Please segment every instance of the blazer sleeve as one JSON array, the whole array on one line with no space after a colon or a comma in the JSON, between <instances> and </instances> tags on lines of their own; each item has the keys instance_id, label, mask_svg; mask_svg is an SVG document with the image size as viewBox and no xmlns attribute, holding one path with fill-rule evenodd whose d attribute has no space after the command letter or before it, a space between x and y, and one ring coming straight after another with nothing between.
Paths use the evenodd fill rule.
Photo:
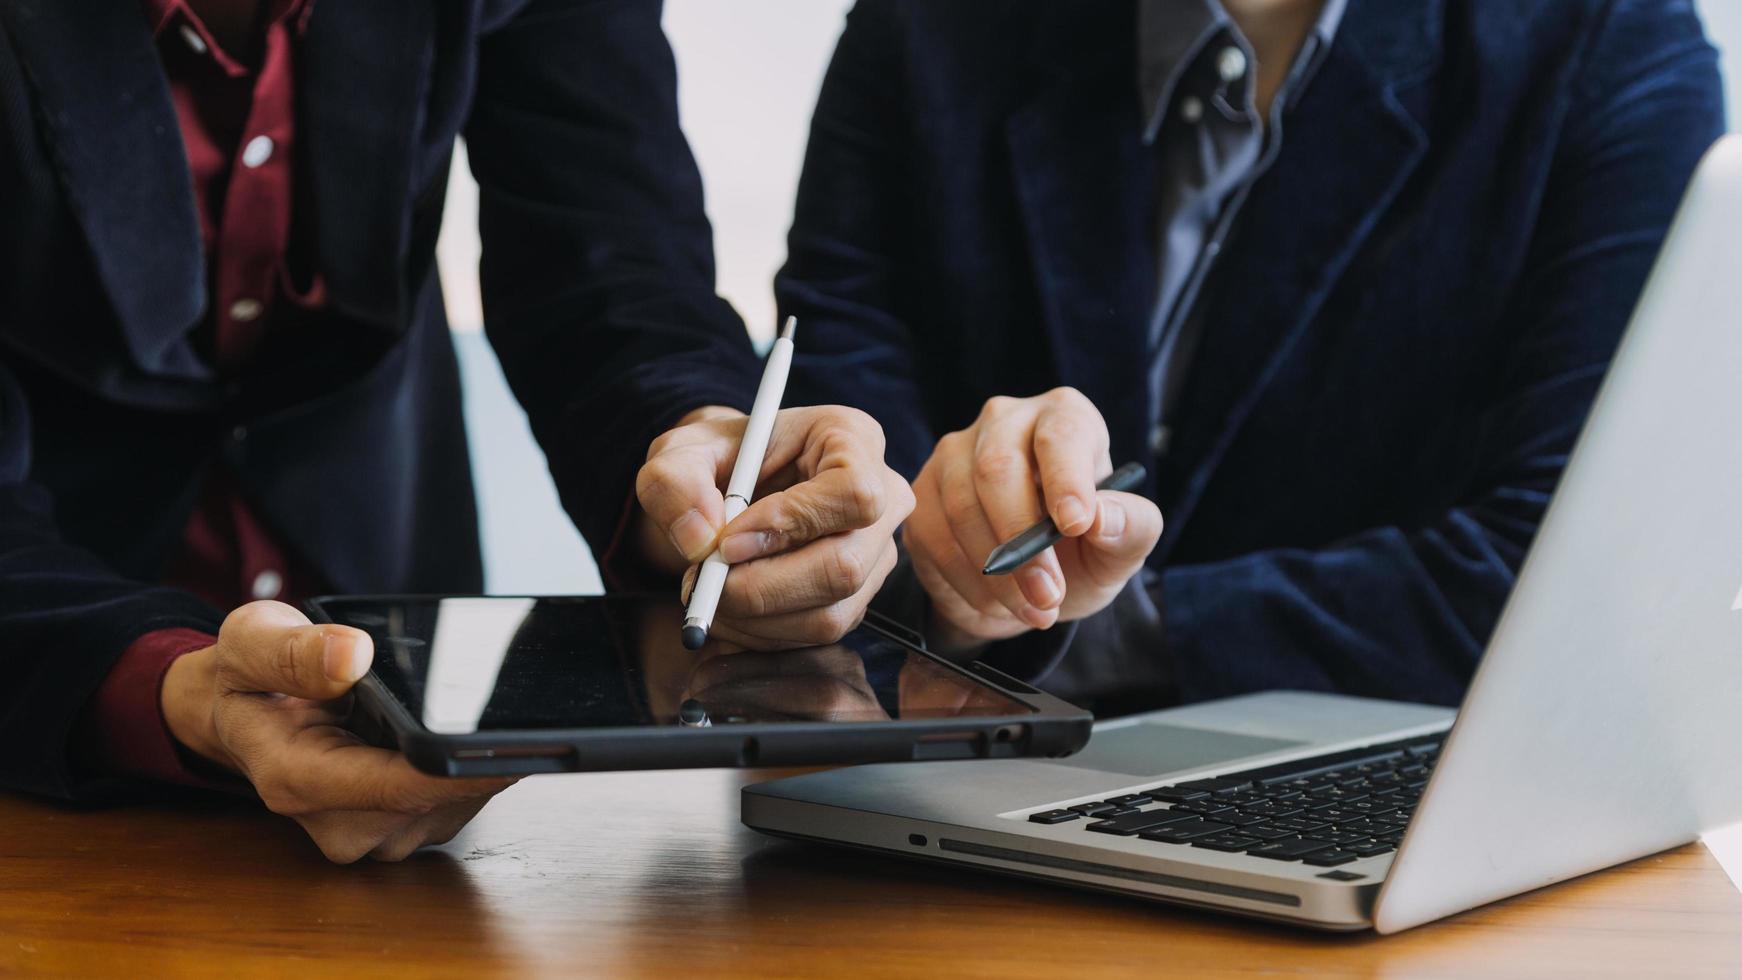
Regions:
<instances>
[{"instance_id":1,"label":"blazer sleeve","mask_svg":"<svg viewBox=\"0 0 1742 980\"><path fill-rule=\"evenodd\" d=\"M890 206L909 192L904 110L894 89L902 76L890 64L897 49L887 4L862 0L851 10L824 79L814 113L788 241L788 262L776 277L775 290L781 316L798 315L802 327L788 388L791 404L844 404L876 416L886 432L886 462L910 480L916 477L935 444L916 374L910 324L902 316L901 244L916 232L902 225L904 209Z\"/></svg>"},{"instance_id":2,"label":"blazer sleeve","mask_svg":"<svg viewBox=\"0 0 1742 980\"><path fill-rule=\"evenodd\" d=\"M738 315L715 292L711 231L703 209L701 179L678 122L675 65L660 25L661 4L655 0L534 0L482 35L475 100L464 134L472 170L480 186L481 279L486 332L547 459L564 506L596 552L609 553L632 498L634 479L651 441L687 412L710 403L749 409L761 368Z\"/></svg>"},{"instance_id":3,"label":"blazer sleeve","mask_svg":"<svg viewBox=\"0 0 1742 980\"><path fill-rule=\"evenodd\" d=\"M121 577L93 555L63 540L57 530L49 493L31 481L31 420L24 392L4 363L0 363L0 675L0 743L8 746L0 761L0 787L65 798L98 794L108 785L80 764L78 727L91 699L122 652L139 637L156 630L183 627L216 632L218 614L193 596L173 590L150 587Z\"/></svg>"},{"instance_id":4,"label":"blazer sleeve","mask_svg":"<svg viewBox=\"0 0 1742 980\"><path fill-rule=\"evenodd\" d=\"M1696 165L1725 127L1716 57L1689 2L1617 0L1591 41L1562 135L1524 270L1507 313L1506 333L1515 338L1480 421L1482 440L1477 475L1463 501L1423 527L1375 527L1319 550L1278 549L1209 564L1166 568L1153 606L1162 611L1174 682L1187 701L1276 686L1331 688L1359 694L1456 703L1492 631ZM1156 648L1121 644L1133 656L1153 656Z\"/></svg>"}]
</instances>

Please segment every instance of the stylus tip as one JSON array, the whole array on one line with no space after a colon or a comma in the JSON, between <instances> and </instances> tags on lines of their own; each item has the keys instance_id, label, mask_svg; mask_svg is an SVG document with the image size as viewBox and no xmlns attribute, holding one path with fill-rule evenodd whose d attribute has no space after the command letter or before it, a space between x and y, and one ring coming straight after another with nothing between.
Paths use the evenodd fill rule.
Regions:
<instances>
[{"instance_id":1,"label":"stylus tip","mask_svg":"<svg viewBox=\"0 0 1742 980\"><path fill-rule=\"evenodd\" d=\"M692 651L698 650L707 642L707 631L699 625L685 625L682 629L682 643L685 648Z\"/></svg>"}]
</instances>

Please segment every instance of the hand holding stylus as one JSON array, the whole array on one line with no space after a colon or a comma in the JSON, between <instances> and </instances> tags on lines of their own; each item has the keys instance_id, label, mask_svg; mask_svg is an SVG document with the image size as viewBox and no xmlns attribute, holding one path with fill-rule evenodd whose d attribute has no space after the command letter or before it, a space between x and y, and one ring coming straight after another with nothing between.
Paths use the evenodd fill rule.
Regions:
<instances>
[{"instance_id":1,"label":"hand holding stylus","mask_svg":"<svg viewBox=\"0 0 1742 980\"><path fill-rule=\"evenodd\" d=\"M968 648L1090 615L1105 607L1139 569L1160 537L1163 516L1152 501L1119 488L1097 489L1097 483L1113 474L1106 423L1092 403L1075 389L1060 388L1032 398L993 398L969 428L942 437L915 483L917 505L902 534L916 573L932 600L933 620L927 633L938 649ZM1045 519L1057 530L1057 541L1017 567L986 570L995 549L1025 533L1051 538L1050 529L1030 530ZM1125 470L1118 486L1127 488L1137 471Z\"/></svg>"},{"instance_id":2,"label":"hand holding stylus","mask_svg":"<svg viewBox=\"0 0 1742 980\"><path fill-rule=\"evenodd\" d=\"M881 427L865 413L833 405L780 410L774 417L760 467L753 467L749 503L736 517L728 515L726 498L749 420L738 411L716 408L702 410L654 442L636 483L640 510L637 535L644 556L658 571L684 575L681 594L687 604L692 599L699 566L715 552L728 568L707 634L749 648L777 648L832 642L855 626L898 558L893 535L913 506L907 482L883 463L884 440Z\"/></svg>"}]
</instances>

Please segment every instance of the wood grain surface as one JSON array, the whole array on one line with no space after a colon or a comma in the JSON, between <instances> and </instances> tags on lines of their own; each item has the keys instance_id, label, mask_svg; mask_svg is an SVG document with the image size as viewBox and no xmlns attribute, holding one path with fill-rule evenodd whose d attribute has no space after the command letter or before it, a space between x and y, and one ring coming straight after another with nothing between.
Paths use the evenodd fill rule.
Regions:
<instances>
[{"instance_id":1,"label":"wood grain surface","mask_svg":"<svg viewBox=\"0 0 1742 980\"><path fill-rule=\"evenodd\" d=\"M1687 847L1392 937L1320 935L966 871L760 837L738 824L738 787L758 774L701 771L542 777L526 780L491 804L461 838L397 865L330 866L292 824L244 802L182 802L90 810L0 796L0 973L29 976L573 976L770 977L885 976L993 977L1322 975L1375 977L1612 976L1742 976L1742 897L1702 846Z\"/></svg>"}]
</instances>

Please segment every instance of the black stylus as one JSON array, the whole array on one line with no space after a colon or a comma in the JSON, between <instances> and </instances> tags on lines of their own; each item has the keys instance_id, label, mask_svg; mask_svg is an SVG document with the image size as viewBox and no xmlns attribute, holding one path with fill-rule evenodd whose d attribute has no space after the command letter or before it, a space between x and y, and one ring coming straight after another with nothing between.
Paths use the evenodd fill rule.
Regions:
<instances>
[{"instance_id":1,"label":"black stylus","mask_svg":"<svg viewBox=\"0 0 1742 980\"><path fill-rule=\"evenodd\" d=\"M1047 518L1013 537L993 550L989 555L983 568L984 575L1000 575L1009 574L1063 538L1062 534L1051 519ZM1132 462L1120 467L1097 485L1097 490L1131 491L1141 484L1147 473L1140 463Z\"/></svg>"}]
</instances>

